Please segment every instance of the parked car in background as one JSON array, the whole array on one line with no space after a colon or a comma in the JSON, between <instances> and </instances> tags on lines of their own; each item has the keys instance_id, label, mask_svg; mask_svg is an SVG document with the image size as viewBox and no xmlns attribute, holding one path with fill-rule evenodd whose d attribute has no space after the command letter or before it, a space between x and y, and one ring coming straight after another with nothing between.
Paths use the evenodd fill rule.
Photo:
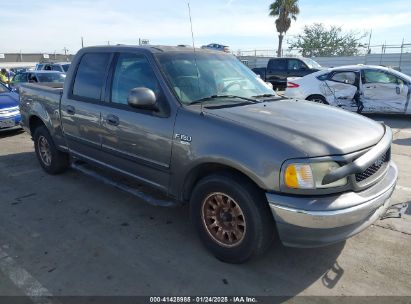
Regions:
<instances>
[{"instance_id":1,"label":"parked car in background","mask_svg":"<svg viewBox=\"0 0 411 304\"><path fill-rule=\"evenodd\" d=\"M32 67L18 67L14 68L11 68L10 71L14 72L14 74L22 73L25 72L34 70L34 68Z\"/></svg>"},{"instance_id":2,"label":"parked car in background","mask_svg":"<svg viewBox=\"0 0 411 304\"><path fill-rule=\"evenodd\" d=\"M19 97L17 93L12 91L10 88L5 85L0 83L0 130L8 129L13 128L20 127L21 117L18 104L19 102Z\"/></svg>"},{"instance_id":3,"label":"parked car in background","mask_svg":"<svg viewBox=\"0 0 411 304\"><path fill-rule=\"evenodd\" d=\"M45 63L37 64L36 66L36 70L57 71L60 72L67 73L68 70L70 65L70 62L61 62L59 63Z\"/></svg>"},{"instance_id":4,"label":"parked car in background","mask_svg":"<svg viewBox=\"0 0 411 304\"><path fill-rule=\"evenodd\" d=\"M275 89L285 89L287 85L287 78L292 77L301 77L323 69L317 62L309 58L302 58L304 57L296 58L283 58L275 58L269 59L267 67L257 68L252 69L256 74L260 75L261 79L272 84Z\"/></svg>"},{"instance_id":5,"label":"parked car in background","mask_svg":"<svg viewBox=\"0 0 411 304\"><path fill-rule=\"evenodd\" d=\"M45 83L43 82L50 83L63 83L66 77L65 73L54 71L28 71L20 73L15 75L10 83L10 87L17 90L21 83Z\"/></svg>"},{"instance_id":6,"label":"parked car in background","mask_svg":"<svg viewBox=\"0 0 411 304\"><path fill-rule=\"evenodd\" d=\"M390 157L392 132L389 127L365 117L327 106L305 101L296 101L280 97L234 56L225 53L199 50L194 53L190 48L159 46L105 46L84 48L76 54L64 85L54 88L36 84L24 84L20 89L22 125L32 136L37 157L44 170L51 174L61 173L76 159L127 177L167 196L165 203L151 197L149 191L143 195L146 201L154 200L156 205L170 206L182 203L188 204L194 226L206 247L221 260L234 263L244 262L268 249L276 235L288 246L306 247L326 245L344 240L364 230L391 209L390 200L399 172Z\"/></svg>"},{"instance_id":7,"label":"parked car in background","mask_svg":"<svg viewBox=\"0 0 411 304\"><path fill-rule=\"evenodd\" d=\"M221 51L229 53L230 51L229 47L225 45L214 43L210 43L212 44L205 45L200 48L205 49L210 49L214 50Z\"/></svg>"},{"instance_id":8,"label":"parked car in background","mask_svg":"<svg viewBox=\"0 0 411 304\"><path fill-rule=\"evenodd\" d=\"M395 70L386 67L367 65L355 65L351 66L344 66L328 69L314 73L298 79L289 79L284 96L291 98L305 99L335 106L351 111L367 113L386 113L411 114L410 96L411 90L411 77Z\"/></svg>"}]
</instances>

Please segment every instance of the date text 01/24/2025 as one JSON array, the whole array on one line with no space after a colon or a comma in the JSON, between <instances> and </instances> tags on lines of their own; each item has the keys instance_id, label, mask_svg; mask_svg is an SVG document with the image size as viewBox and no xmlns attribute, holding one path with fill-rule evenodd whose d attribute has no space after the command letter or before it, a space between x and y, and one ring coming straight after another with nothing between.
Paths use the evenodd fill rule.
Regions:
<instances>
[{"instance_id":1,"label":"date text 01/24/2025","mask_svg":"<svg viewBox=\"0 0 411 304\"><path fill-rule=\"evenodd\" d=\"M230 297L222 296L224 297L214 296L206 296L188 297L179 296L175 297L150 297L150 303L256 303L258 302L255 297L243 296L236 296Z\"/></svg>"}]
</instances>

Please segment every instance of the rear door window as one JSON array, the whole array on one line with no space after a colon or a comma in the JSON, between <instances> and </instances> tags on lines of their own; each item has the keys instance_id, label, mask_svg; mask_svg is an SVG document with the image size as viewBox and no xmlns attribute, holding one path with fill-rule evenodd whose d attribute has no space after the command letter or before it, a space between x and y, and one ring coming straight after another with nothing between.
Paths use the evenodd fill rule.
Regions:
<instances>
[{"instance_id":1,"label":"rear door window","mask_svg":"<svg viewBox=\"0 0 411 304\"><path fill-rule=\"evenodd\" d=\"M81 59L76 75L73 86L73 95L78 97L95 100L100 100L101 96L102 88L105 82L106 77L106 73L109 62L110 57L110 53L86 53Z\"/></svg>"},{"instance_id":2,"label":"rear door window","mask_svg":"<svg viewBox=\"0 0 411 304\"><path fill-rule=\"evenodd\" d=\"M355 72L349 71L344 71L340 72L337 72L332 75L331 79L332 81L344 83L354 85L356 76Z\"/></svg>"},{"instance_id":3,"label":"rear door window","mask_svg":"<svg viewBox=\"0 0 411 304\"><path fill-rule=\"evenodd\" d=\"M268 64L268 70L273 71L286 71L287 69L287 60L285 59L271 59Z\"/></svg>"}]
</instances>

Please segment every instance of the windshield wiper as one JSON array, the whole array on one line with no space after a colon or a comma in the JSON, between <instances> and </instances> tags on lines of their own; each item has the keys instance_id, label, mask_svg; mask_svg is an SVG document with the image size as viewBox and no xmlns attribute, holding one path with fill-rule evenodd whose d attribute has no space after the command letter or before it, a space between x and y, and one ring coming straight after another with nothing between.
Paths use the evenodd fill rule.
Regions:
<instances>
[{"instance_id":1,"label":"windshield wiper","mask_svg":"<svg viewBox=\"0 0 411 304\"><path fill-rule=\"evenodd\" d=\"M263 94L251 96L254 98L262 98L275 97L279 97L279 96L275 94L265 93L267 94Z\"/></svg>"},{"instance_id":2,"label":"windshield wiper","mask_svg":"<svg viewBox=\"0 0 411 304\"><path fill-rule=\"evenodd\" d=\"M252 96L254 98L261 98L260 102L275 101L273 100L281 99L282 97L278 95L274 94L267 93L263 94Z\"/></svg>"},{"instance_id":3,"label":"windshield wiper","mask_svg":"<svg viewBox=\"0 0 411 304\"><path fill-rule=\"evenodd\" d=\"M226 98L233 98L240 99L248 101L252 103L258 103L261 101L257 101L259 100L244 97L235 95L212 95L194 101L190 103L190 105L202 103L202 102L213 99Z\"/></svg>"}]
</instances>

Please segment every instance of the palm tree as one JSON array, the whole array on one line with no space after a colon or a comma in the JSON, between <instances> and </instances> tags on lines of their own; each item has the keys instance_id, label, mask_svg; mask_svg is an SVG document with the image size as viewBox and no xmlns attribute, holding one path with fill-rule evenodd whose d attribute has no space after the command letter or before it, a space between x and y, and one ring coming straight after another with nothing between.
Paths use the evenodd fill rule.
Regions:
<instances>
[{"instance_id":1,"label":"palm tree","mask_svg":"<svg viewBox=\"0 0 411 304\"><path fill-rule=\"evenodd\" d=\"M279 57L281 57L282 44L285 33L288 31L291 25L291 19L296 20L298 15L300 11L298 5L298 0L277 0L271 4L269 8L270 12L269 11L269 16L278 17L275 21L277 31L279 34L279 41L277 55Z\"/></svg>"}]
</instances>

